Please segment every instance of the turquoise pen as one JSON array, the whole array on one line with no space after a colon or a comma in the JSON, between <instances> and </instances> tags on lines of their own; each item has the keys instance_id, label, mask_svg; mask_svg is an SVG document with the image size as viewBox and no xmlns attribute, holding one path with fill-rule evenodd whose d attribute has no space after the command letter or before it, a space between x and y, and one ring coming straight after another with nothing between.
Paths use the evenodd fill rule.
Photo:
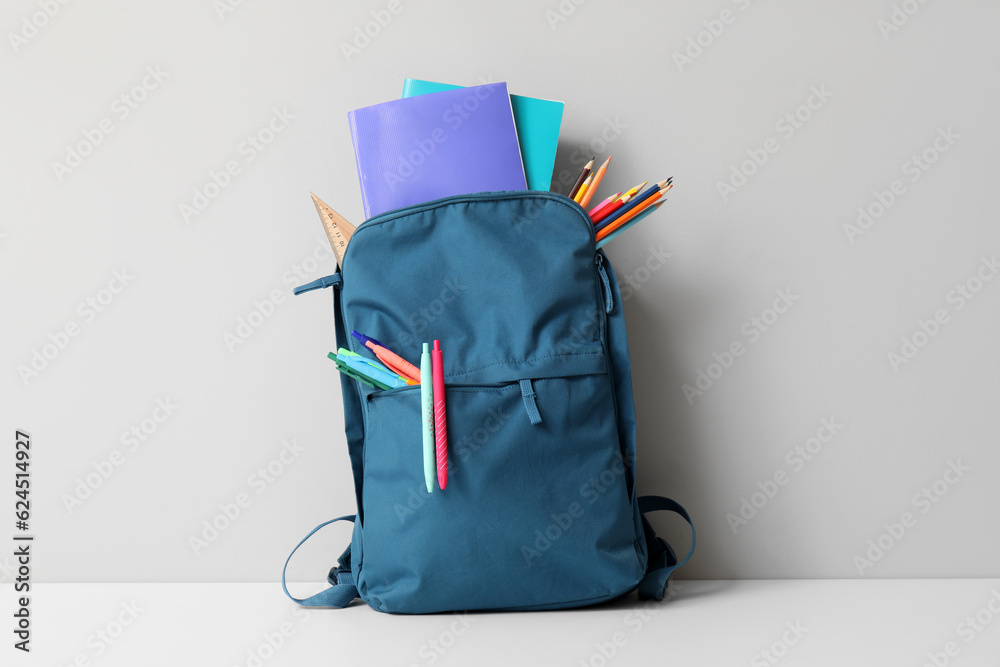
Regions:
<instances>
[{"instance_id":1,"label":"turquoise pen","mask_svg":"<svg viewBox=\"0 0 1000 667\"><path fill-rule=\"evenodd\" d=\"M420 363L421 387L421 409L423 433L423 460L425 481L428 494L433 492L435 477L435 428L433 400L432 369L432 360L428 343L423 343Z\"/></svg>"}]
</instances>

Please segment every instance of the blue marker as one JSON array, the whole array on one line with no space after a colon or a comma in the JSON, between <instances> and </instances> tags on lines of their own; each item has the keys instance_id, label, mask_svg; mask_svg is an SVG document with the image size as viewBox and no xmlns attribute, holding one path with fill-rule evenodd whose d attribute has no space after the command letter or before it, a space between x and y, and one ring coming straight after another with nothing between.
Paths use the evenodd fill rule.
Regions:
<instances>
[{"instance_id":1,"label":"blue marker","mask_svg":"<svg viewBox=\"0 0 1000 667\"><path fill-rule=\"evenodd\" d=\"M339 348L337 355L337 361L350 369L375 380L391 388L407 386L406 381L402 378L388 369L378 362L343 348Z\"/></svg>"}]
</instances>

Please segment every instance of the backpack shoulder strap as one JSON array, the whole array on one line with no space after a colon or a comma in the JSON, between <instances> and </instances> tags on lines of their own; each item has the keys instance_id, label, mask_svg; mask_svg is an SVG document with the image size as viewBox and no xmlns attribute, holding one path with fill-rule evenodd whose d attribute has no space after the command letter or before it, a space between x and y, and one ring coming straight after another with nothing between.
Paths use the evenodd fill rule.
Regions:
<instances>
[{"instance_id":1,"label":"backpack shoulder strap","mask_svg":"<svg viewBox=\"0 0 1000 667\"><path fill-rule=\"evenodd\" d=\"M695 549L695 532L691 518L681 505L670 499L659 496L640 496L638 502L640 511L643 515L642 519L648 554L648 562L646 574L639 585L638 592L640 599L662 600L665 596L668 580L674 570L689 560ZM666 541L656 535L651 525L645 517L646 513L660 510L671 511L681 516L691 525L691 545L687 554L679 563L674 552Z\"/></svg>"},{"instance_id":2,"label":"backpack shoulder strap","mask_svg":"<svg viewBox=\"0 0 1000 667\"><path fill-rule=\"evenodd\" d=\"M347 515L324 522L315 528L293 549L285 563L282 574L282 586L285 593L289 598L300 605L310 607L326 607L341 608L345 607L359 595L354 583L351 568L351 549L350 544L338 560L338 564L330 572L328 578L330 587L314 595L301 599L293 597L289 592L286 583L286 576L287 566L292 556L310 537L322 528L332 523L343 520L354 522L356 515Z\"/></svg>"}]
</instances>

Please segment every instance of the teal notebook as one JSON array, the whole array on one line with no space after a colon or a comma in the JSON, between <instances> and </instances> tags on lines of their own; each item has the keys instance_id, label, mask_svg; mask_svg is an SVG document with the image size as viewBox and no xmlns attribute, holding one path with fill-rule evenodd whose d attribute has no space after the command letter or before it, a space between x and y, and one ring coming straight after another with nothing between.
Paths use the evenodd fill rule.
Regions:
<instances>
[{"instance_id":1,"label":"teal notebook","mask_svg":"<svg viewBox=\"0 0 1000 667\"><path fill-rule=\"evenodd\" d=\"M553 171L564 104L560 102L510 94L510 98L528 189L546 191L550 190ZM402 98L461 88L462 86L439 83L415 79L405 79Z\"/></svg>"}]
</instances>

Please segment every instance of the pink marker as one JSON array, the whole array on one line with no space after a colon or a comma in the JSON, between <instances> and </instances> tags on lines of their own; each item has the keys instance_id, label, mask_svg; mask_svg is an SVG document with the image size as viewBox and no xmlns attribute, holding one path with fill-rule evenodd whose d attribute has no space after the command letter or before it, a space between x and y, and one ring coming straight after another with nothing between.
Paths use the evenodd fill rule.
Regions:
<instances>
[{"instance_id":1,"label":"pink marker","mask_svg":"<svg viewBox=\"0 0 1000 667\"><path fill-rule=\"evenodd\" d=\"M443 366L443 358L439 340L434 340L432 352L432 376L434 403L436 454L437 475L439 486L442 490L446 488L448 473L447 437L446 426L445 388Z\"/></svg>"}]
</instances>

